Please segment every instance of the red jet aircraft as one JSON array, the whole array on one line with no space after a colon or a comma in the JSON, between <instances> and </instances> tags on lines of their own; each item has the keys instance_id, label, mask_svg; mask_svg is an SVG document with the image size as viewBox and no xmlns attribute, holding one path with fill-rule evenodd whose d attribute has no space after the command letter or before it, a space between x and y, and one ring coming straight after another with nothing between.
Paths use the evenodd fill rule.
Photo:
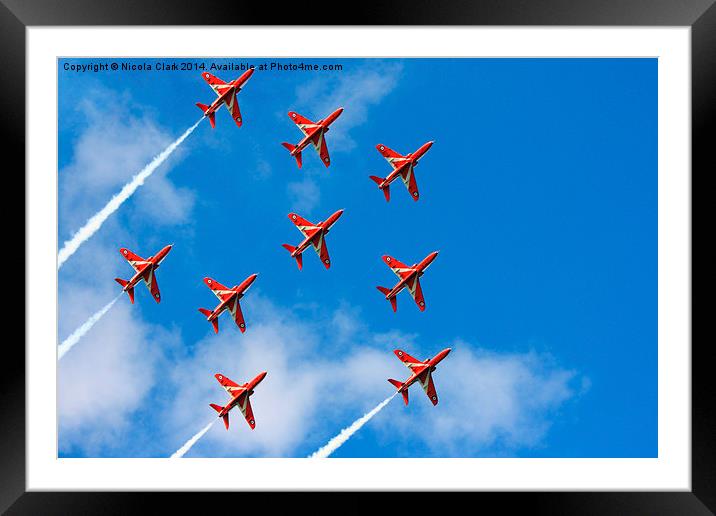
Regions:
<instances>
[{"instance_id":1,"label":"red jet aircraft","mask_svg":"<svg viewBox=\"0 0 716 516\"><path fill-rule=\"evenodd\" d=\"M218 97L210 106L200 103L195 103L204 113L213 128L215 127L215 113L222 105L226 105L227 108L238 127L242 126L242 119L238 103L236 96L254 72L253 67L245 72L238 78L227 83L207 72L201 74L204 79L214 91Z\"/></svg>"},{"instance_id":2,"label":"red jet aircraft","mask_svg":"<svg viewBox=\"0 0 716 516\"><path fill-rule=\"evenodd\" d=\"M246 326L239 301L244 295L248 289L256 279L259 274L252 274L243 281L240 285L229 288L214 280L208 277L203 278L205 283L217 297L221 301L213 311L203 308L199 308L199 312L206 316L208 321L212 323L215 333L218 333L218 318L224 310L229 310L241 332L245 332Z\"/></svg>"},{"instance_id":3,"label":"red jet aircraft","mask_svg":"<svg viewBox=\"0 0 716 516\"><path fill-rule=\"evenodd\" d=\"M412 375L403 383L393 379L387 379L391 384L395 386L402 396L406 405L408 405L408 388L417 381L420 383L433 405L438 405L438 398L432 378L432 374L436 369L437 364L445 358L452 349L448 348L438 353L433 359L427 359L422 362L414 358L401 350L394 350L395 355L411 370Z\"/></svg>"},{"instance_id":4,"label":"red jet aircraft","mask_svg":"<svg viewBox=\"0 0 716 516\"><path fill-rule=\"evenodd\" d=\"M315 225L295 213L290 213L288 217L304 235L305 239L296 247L286 244L282 244L285 249L287 249L296 260L299 270L302 270L302 252L307 249L309 245L313 246L320 258L326 269L330 268L331 263L325 239L325 235L329 233L331 227L340 217L344 210L342 209L334 213L324 222L322 221Z\"/></svg>"},{"instance_id":5,"label":"red jet aircraft","mask_svg":"<svg viewBox=\"0 0 716 516\"><path fill-rule=\"evenodd\" d=\"M430 148L434 142L430 141L421 146L417 151L408 154L404 156L394 151L382 144L378 144L376 147L381 154L390 164L393 170L385 179L377 176L368 176L377 184L379 189L383 191L386 201L390 201L390 184L399 177L402 179L413 199L417 201L419 197L418 189L414 174L414 167L418 165L418 161Z\"/></svg>"},{"instance_id":6,"label":"red jet aircraft","mask_svg":"<svg viewBox=\"0 0 716 516\"><path fill-rule=\"evenodd\" d=\"M384 254L383 260L401 280L394 286L392 290L378 285L377 289L385 295L385 299L390 301L393 311L397 311L397 294L407 286L408 290L421 311L425 311L425 303L419 279L424 273L424 272L437 256L439 252L435 251L429 255L419 263L409 266L390 256Z\"/></svg>"},{"instance_id":7,"label":"red jet aircraft","mask_svg":"<svg viewBox=\"0 0 716 516\"><path fill-rule=\"evenodd\" d=\"M255 429L255 421L249 397L254 394L254 389L266 376L267 372L262 372L249 382L242 385L239 385L221 374L215 374L215 377L231 397L226 406L222 406L215 404L210 404L211 407L218 412L218 416L223 419L226 429L229 430L229 413L232 408L238 406L252 430Z\"/></svg>"},{"instance_id":8,"label":"red jet aircraft","mask_svg":"<svg viewBox=\"0 0 716 516\"><path fill-rule=\"evenodd\" d=\"M298 127L304 134L304 138L294 145L284 142L282 144L290 153L296 159L299 170L302 166L302 152L311 142L319 154L321 160L327 168L330 164L330 159L325 140L325 133L329 130L329 126L342 114L344 108L340 107L324 119L314 122L293 111L288 112L289 118L294 121Z\"/></svg>"},{"instance_id":9,"label":"red jet aircraft","mask_svg":"<svg viewBox=\"0 0 716 516\"><path fill-rule=\"evenodd\" d=\"M134 288L140 280L144 280L152 295L152 296L158 304L161 299L160 293L155 274L156 269L158 269L160 264L172 248L172 245L167 245L154 256L144 259L124 247L119 250L122 256L128 261L135 271L135 275L129 280L124 280L120 278L115 278L115 281L123 287L123 291L127 293L132 304L134 303Z\"/></svg>"}]
</instances>

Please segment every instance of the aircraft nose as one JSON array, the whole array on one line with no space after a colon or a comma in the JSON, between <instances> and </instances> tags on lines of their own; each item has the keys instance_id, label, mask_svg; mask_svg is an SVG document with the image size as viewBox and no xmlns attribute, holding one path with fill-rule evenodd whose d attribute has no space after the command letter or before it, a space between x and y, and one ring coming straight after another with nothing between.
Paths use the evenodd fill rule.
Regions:
<instances>
[{"instance_id":1,"label":"aircraft nose","mask_svg":"<svg viewBox=\"0 0 716 516\"><path fill-rule=\"evenodd\" d=\"M432 263L436 258L439 252L435 251L431 253L421 262L426 267Z\"/></svg>"},{"instance_id":2,"label":"aircraft nose","mask_svg":"<svg viewBox=\"0 0 716 516\"><path fill-rule=\"evenodd\" d=\"M438 362L441 361L447 357L451 350L450 348L446 348L446 349L440 352L438 356L439 358Z\"/></svg>"},{"instance_id":3,"label":"aircraft nose","mask_svg":"<svg viewBox=\"0 0 716 516\"><path fill-rule=\"evenodd\" d=\"M262 372L257 376L256 383L257 384L259 383L266 377L267 373L265 370L264 372Z\"/></svg>"}]
</instances>

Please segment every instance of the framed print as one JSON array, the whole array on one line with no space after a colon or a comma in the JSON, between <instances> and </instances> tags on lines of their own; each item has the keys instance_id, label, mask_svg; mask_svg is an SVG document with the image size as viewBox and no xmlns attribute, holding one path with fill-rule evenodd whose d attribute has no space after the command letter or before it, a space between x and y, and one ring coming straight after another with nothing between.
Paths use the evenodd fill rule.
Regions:
<instances>
[{"instance_id":1,"label":"framed print","mask_svg":"<svg viewBox=\"0 0 716 516\"><path fill-rule=\"evenodd\" d=\"M704 513L714 509L712 416L706 369L712 364L691 332L691 171L709 164L706 132L713 122L716 9L708 2L654 6L618 3L531 6L454 4L449 9L393 4L384 7L377 26L373 9L360 10L348 27L299 17L282 27L284 14L232 14L218 22L194 7L160 3L128 9L76 1L62 7L5 2L2 10L4 75L4 150L25 173L26 349L7 347L4 406L2 507L16 513L87 511L93 503L131 510L133 491L407 491L532 492L517 499L497 494L497 504L527 504L538 511Z\"/></svg>"}]
</instances>

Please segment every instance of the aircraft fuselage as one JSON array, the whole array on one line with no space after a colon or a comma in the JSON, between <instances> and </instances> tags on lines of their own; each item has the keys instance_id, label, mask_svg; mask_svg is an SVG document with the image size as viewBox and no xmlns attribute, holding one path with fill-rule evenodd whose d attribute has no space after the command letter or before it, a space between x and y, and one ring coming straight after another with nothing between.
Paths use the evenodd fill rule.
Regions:
<instances>
[{"instance_id":1,"label":"aircraft fuselage","mask_svg":"<svg viewBox=\"0 0 716 516\"><path fill-rule=\"evenodd\" d=\"M424 360L425 367L416 372L404 382L403 386L397 391L400 392L407 390L411 385L420 379L420 377L426 374L430 374L436 370L436 366L451 352L451 348L446 348L431 359Z\"/></svg>"},{"instance_id":2,"label":"aircraft fuselage","mask_svg":"<svg viewBox=\"0 0 716 516\"><path fill-rule=\"evenodd\" d=\"M418 165L420 158L430 149L434 142L430 141L421 146L418 150L405 156L406 157L397 161L398 165L385 179L382 184L379 185L379 188L389 185L395 180L402 175L408 175L412 173L414 167Z\"/></svg>"},{"instance_id":3,"label":"aircraft fuselage","mask_svg":"<svg viewBox=\"0 0 716 516\"><path fill-rule=\"evenodd\" d=\"M412 271L398 282L394 288L386 295L386 299L394 297L399 293L407 286L418 278L423 276L424 272L435 259L439 253L436 251L427 256L425 259L418 263L411 266Z\"/></svg>"},{"instance_id":4,"label":"aircraft fuselage","mask_svg":"<svg viewBox=\"0 0 716 516\"><path fill-rule=\"evenodd\" d=\"M147 258L144 266L136 272L123 288L123 292L133 288L141 281L149 277L148 275L153 274L155 270L159 268L160 264L172 248L172 245L167 245L154 256Z\"/></svg>"},{"instance_id":5,"label":"aircraft fuselage","mask_svg":"<svg viewBox=\"0 0 716 516\"><path fill-rule=\"evenodd\" d=\"M340 115L343 111L343 108L339 108L324 119L318 121L310 130L305 130L308 134L301 140L299 142L291 152L292 156L301 152L309 145L322 135L329 131L329 127Z\"/></svg>"},{"instance_id":6,"label":"aircraft fuselage","mask_svg":"<svg viewBox=\"0 0 716 516\"><path fill-rule=\"evenodd\" d=\"M262 372L249 382L248 382L235 391L232 398L219 413L217 417L222 417L228 413L233 408L245 397L249 397L254 394L255 387L264 379L268 372Z\"/></svg>"},{"instance_id":7,"label":"aircraft fuselage","mask_svg":"<svg viewBox=\"0 0 716 516\"><path fill-rule=\"evenodd\" d=\"M344 210L341 209L334 213L325 221L320 222L316 225L319 229L313 234L305 238L296 248L292 255L293 256L303 253L309 246L320 241L323 238L329 233L331 228L340 217Z\"/></svg>"},{"instance_id":8,"label":"aircraft fuselage","mask_svg":"<svg viewBox=\"0 0 716 516\"><path fill-rule=\"evenodd\" d=\"M229 99L241 91L242 86L246 83L253 73L255 69L251 68L242 74L240 77L221 86L223 90L221 94L213 101L206 113L211 113L217 111L224 103L228 103Z\"/></svg>"},{"instance_id":9,"label":"aircraft fuselage","mask_svg":"<svg viewBox=\"0 0 716 516\"><path fill-rule=\"evenodd\" d=\"M220 316L223 312L231 307L243 297L248 289L257 278L258 274L252 274L239 285L231 288L232 294L228 297L220 302L218 305L206 319L210 321Z\"/></svg>"}]
</instances>

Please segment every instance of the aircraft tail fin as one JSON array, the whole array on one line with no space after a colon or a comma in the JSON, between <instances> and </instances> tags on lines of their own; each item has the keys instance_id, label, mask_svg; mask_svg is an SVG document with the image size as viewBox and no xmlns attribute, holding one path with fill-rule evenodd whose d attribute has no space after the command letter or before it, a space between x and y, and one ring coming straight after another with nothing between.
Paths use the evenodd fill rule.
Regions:
<instances>
[{"instance_id":1,"label":"aircraft tail fin","mask_svg":"<svg viewBox=\"0 0 716 516\"><path fill-rule=\"evenodd\" d=\"M299 169L302 168L302 155L300 151L296 152L295 153L296 147L296 146L286 142L281 143L295 158Z\"/></svg>"},{"instance_id":2,"label":"aircraft tail fin","mask_svg":"<svg viewBox=\"0 0 716 516\"><path fill-rule=\"evenodd\" d=\"M408 390L405 390L401 392L404 402L407 407L408 403Z\"/></svg>"},{"instance_id":3,"label":"aircraft tail fin","mask_svg":"<svg viewBox=\"0 0 716 516\"><path fill-rule=\"evenodd\" d=\"M208 318L212 313L212 311L204 308L199 308L198 310L205 316ZM214 329L215 333L218 333L218 318L215 318L210 321L211 322Z\"/></svg>"},{"instance_id":4,"label":"aircraft tail fin","mask_svg":"<svg viewBox=\"0 0 716 516\"><path fill-rule=\"evenodd\" d=\"M399 381L392 379L388 379L388 381L398 389L400 389L403 385L403 383Z\"/></svg>"},{"instance_id":5,"label":"aircraft tail fin","mask_svg":"<svg viewBox=\"0 0 716 516\"><path fill-rule=\"evenodd\" d=\"M296 260L299 270L302 270L302 254L298 254L294 256ZM282 244L283 247L287 250L293 255L293 254L296 249L297 248L288 244Z\"/></svg>"},{"instance_id":6,"label":"aircraft tail fin","mask_svg":"<svg viewBox=\"0 0 716 516\"><path fill-rule=\"evenodd\" d=\"M399 390L404 386L404 384L396 380L392 379L388 379L389 382ZM408 405L408 390L406 389L402 391L401 392L405 405Z\"/></svg>"},{"instance_id":7,"label":"aircraft tail fin","mask_svg":"<svg viewBox=\"0 0 716 516\"><path fill-rule=\"evenodd\" d=\"M220 414L223 409L224 411L224 407L215 403L209 403L209 406L215 410ZM224 421L224 425L228 431L229 427L229 414L228 412L222 416L221 417Z\"/></svg>"},{"instance_id":8,"label":"aircraft tail fin","mask_svg":"<svg viewBox=\"0 0 716 516\"><path fill-rule=\"evenodd\" d=\"M213 112L207 113L208 109L209 111L209 106L206 105L201 103L196 103L197 107L199 107L205 114L209 120L210 123L212 128L215 128L215 112L211 111Z\"/></svg>"},{"instance_id":9,"label":"aircraft tail fin","mask_svg":"<svg viewBox=\"0 0 716 516\"><path fill-rule=\"evenodd\" d=\"M387 202L391 201L390 200L390 186L386 185L382 187L379 185L382 185L385 179L377 176L369 176L379 187L382 190Z\"/></svg>"},{"instance_id":10,"label":"aircraft tail fin","mask_svg":"<svg viewBox=\"0 0 716 516\"><path fill-rule=\"evenodd\" d=\"M133 288L126 289L126 291L129 297L132 304L134 304L134 288L132 287ZM129 282L120 278L115 278L115 281L118 283L124 288L127 286L128 283Z\"/></svg>"},{"instance_id":11,"label":"aircraft tail fin","mask_svg":"<svg viewBox=\"0 0 716 516\"><path fill-rule=\"evenodd\" d=\"M397 300L396 295L392 297L388 298L391 304L391 306L394 312L397 312ZM389 289L385 287L377 286L379 287L376 287L380 292L386 296L390 293L390 289Z\"/></svg>"},{"instance_id":12,"label":"aircraft tail fin","mask_svg":"<svg viewBox=\"0 0 716 516\"><path fill-rule=\"evenodd\" d=\"M228 412L222 416L223 421L225 426L228 431L229 427L229 416ZM211 403L210 406L219 413L225 408L221 406L216 404Z\"/></svg>"},{"instance_id":13,"label":"aircraft tail fin","mask_svg":"<svg viewBox=\"0 0 716 516\"><path fill-rule=\"evenodd\" d=\"M228 431L229 427L229 416L228 412L222 416L223 421L225 426ZM221 406L213 403L209 405L220 414L223 409L225 408Z\"/></svg>"}]
</instances>

